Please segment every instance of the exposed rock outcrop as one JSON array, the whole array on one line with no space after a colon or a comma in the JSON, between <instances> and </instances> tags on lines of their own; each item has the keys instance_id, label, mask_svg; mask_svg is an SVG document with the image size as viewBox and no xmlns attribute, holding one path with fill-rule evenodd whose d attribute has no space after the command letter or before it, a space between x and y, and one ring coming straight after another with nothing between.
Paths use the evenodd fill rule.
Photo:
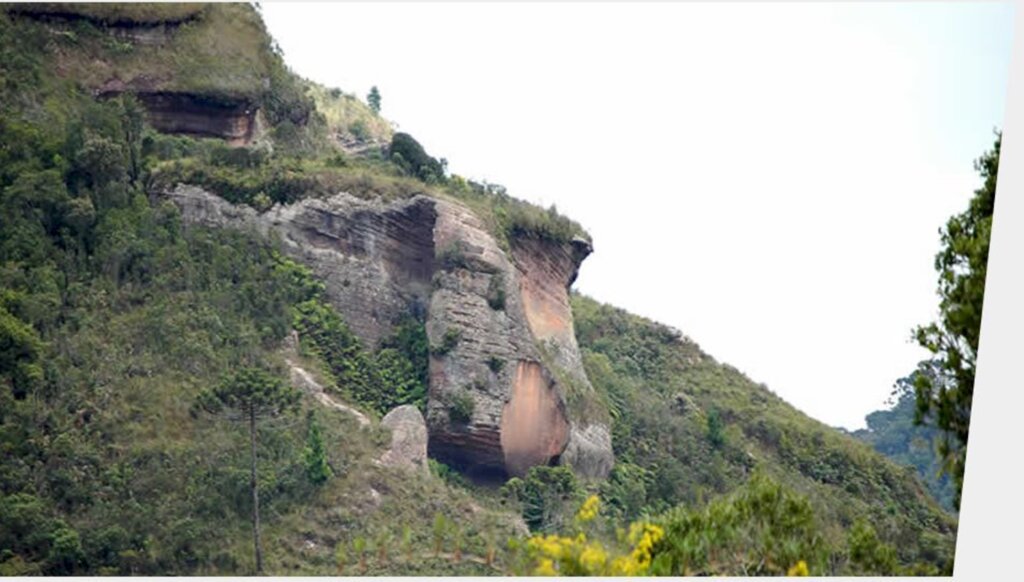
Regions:
<instances>
[{"instance_id":1,"label":"exposed rock outcrop","mask_svg":"<svg viewBox=\"0 0 1024 582\"><path fill-rule=\"evenodd\" d=\"M229 145L238 146L250 144L259 133L258 107L246 98L212 98L207 96L180 92L152 91L134 84L127 84L114 78L99 89L98 96L103 98L112 97L125 92L133 93L144 106L147 120L159 132L224 139Z\"/></svg>"},{"instance_id":2,"label":"exposed rock outcrop","mask_svg":"<svg viewBox=\"0 0 1024 582\"><path fill-rule=\"evenodd\" d=\"M37 3L0 7L14 17L40 22L55 33L77 38L75 51L55 43L48 47L54 58L54 69L59 76L70 76L97 97L106 98L125 93L136 95L144 107L150 124L161 132L223 139L230 145L248 145L261 137L261 104L265 104L277 60L263 52L269 38L255 10L244 5L220 6L205 4L165 4L142 7L128 4L62 3ZM309 120L304 107L277 107L294 115L288 120L302 126ZM232 33L231 42L221 42L226 26ZM82 24L91 33L80 37Z\"/></svg>"},{"instance_id":3,"label":"exposed rock outcrop","mask_svg":"<svg viewBox=\"0 0 1024 582\"><path fill-rule=\"evenodd\" d=\"M547 463L559 457L565 449L569 439L569 425L562 402L552 380L541 365L535 362L519 361L513 378L511 396L504 408L501 420L501 442L507 469L511 474L523 474L532 466Z\"/></svg>"},{"instance_id":4,"label":"exposed rock outcrop","mask_svg":"<svg viewBox=\"0 0 1024 582\"><path fill-rule=\"evenodd\" d=\"M391 410L382 420L381 425L391 430L391 443L389 448L382 456L380 460L384 466L404 467L427 472L427 453L428 433L423 416L415 406L409 405L403 405Z\"/></svg>"},{"instance_id":5,"label":"exposed rock outcrop","mask_svg":"<svg viewBox=\"0 0 1024 582\"><path fill-rule=\"evenodd\" d=\"M518 272L519 289L526 320L533 336L540 345L547 365L560 373L564 384L563 393L573 389L575 398L580 404L572 415L568 444L562 455L562 461L572 466L577 473L587 477L605 477L614 465L609 422L604 409L594 402L594 389L585 374L575 332L569 297L569 288L578 275L579 264L592 252L592 244L581 238L574 238L566 245L556 245L540 240L527 238L516 240L513 245L513 256Z\"/></svg>"},{"instance_id":6,"label":"exposed rock outcrop","mask_svg":"<svg viewBox=\"0 0 1024 582\"><path fill-rule=\"evenodd\" d=\"M361 412L332 398L312 376L309 372L287 357L286 362L289 367L290 376L293 385L313 396L319 402L326 407L352 415L356 419L360 426L364 428L370 426L370 420Z\"/></svg>"},{"instance_id":7,"label":"exposed rock outcrop","mask_svg":"<svg viewBox=\"0 0 1024 582\"><path fill-rule=\"evenodd\" d=\"M327 299L342 313L352 330L369 346L373 346L390 331L392 323L413 307L423 308L429 299L434 255L433 230L436 214L433 199L421 196L389 203L363 200L343 193L326 200L308 199L288 206L276 205L267 212L259 213L250 207L232 204L199 188L182 185L165 194L178 205L187 221L213 226L255 229L261 233L278 237L288 253L311 268L325 282Z\"/></svg>"},{"instance_id":8,"label":"exposed rock outcrop","mask_svg":"<svg viewBox=\"0 0 1024 582\"><path fill-rule=\"evenodd\" d=\"M432 347L426 421L429 455L478 477L522 475L530 466L567 463L581 476L603 478L614 464L606 410L594 411L593 390L582 367L567 292L591 246L581 239L564 245L538 240L516 241L508 254L475 214L459 203L422 196L396 201L365 200L343 193L327 199L309 199L287 206L277 205L265 213L229 203L196 187L180 186L164 194L180 206L185 221L215 226L247 227L282 238L284 250L313 269L326 285L326 296L345 318L355 333L371 348L390 331L393 322L412 309L426 314L426 331Z\"/></svg>"}]
</instances>

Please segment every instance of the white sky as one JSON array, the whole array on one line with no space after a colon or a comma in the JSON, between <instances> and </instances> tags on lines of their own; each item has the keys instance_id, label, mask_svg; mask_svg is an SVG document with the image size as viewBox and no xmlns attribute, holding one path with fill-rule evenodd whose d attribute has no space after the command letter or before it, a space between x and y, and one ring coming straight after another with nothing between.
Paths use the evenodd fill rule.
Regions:
<instances>
[{"instance_id":1,"label":"white sky","mask_svg":"<svg viewBox=\"0 0 1024 582\"><path fill-rule=\"evenodd\" d=\"M809 4L329 4L263 3L263 14L289 65L303 76L363 96L376 84L382 95L382 112L462 176L504 184L517 197L557 207L592 233L596 252L584 263L576 288L598 299L679 328L719 361L730 363L807 413L831 425L860 428L865 414L882 406L895 379L909 373L926 353L909 341L911 328L937 315L933 258L939 247L938 229L951 214L962 210L979 182L971 162L990 147L1003 118L1011 38L1012 7L1009 3Z\"/></svg>"}]
</instances>

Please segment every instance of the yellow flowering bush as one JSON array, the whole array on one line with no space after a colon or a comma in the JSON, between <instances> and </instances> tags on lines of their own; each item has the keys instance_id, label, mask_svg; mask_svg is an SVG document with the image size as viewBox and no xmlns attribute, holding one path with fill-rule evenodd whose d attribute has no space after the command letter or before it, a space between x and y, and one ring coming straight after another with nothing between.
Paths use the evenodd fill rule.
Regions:
<instances>
[{"instance_id":1,"label":"yellow flowering bush","mask_svg":"<svg viewBox=\"0 0 1024 582\"><path fill-rule=\"evenodd\" d=\"M800 577L809 576L809 569L805 560L801 560L787 570L787 576L796 577Z\"/></svg>"},{"instance_id":2,"label":"yellow flowering bush","mask_svg":"<svg viewBox=\"0 0 1024 582\"><path fill-rule=\"evenodd\" d=\"M556 534L538 534L527 539L524 546L526 555L526 571L531 574L541 576L574 575L601 576L632 576L644 574L651 564L652 548L665 534L661 527L647 523L639 522L632 524L628 536L624 536L629 548L629 552L618 552L608 549L600 541L588 539L586 532L578 531L575 536L564 536ZM600 499L594 494L584 502L576 514L576 524L581 528L595 519L600 511Z\"/></svg>"},{"instance_id":3,"label":"yellow flowering bush","mask_svg":"<svg viewBox=\"0 0 1024 582\"><path fill-rule=\"evenodd\" d=\"M600 510L600 501L597 495L591 495L584 502L576 515L576 519L578 523L583 524L594 520L597 516Z\"/></svg>"}]
</instances>

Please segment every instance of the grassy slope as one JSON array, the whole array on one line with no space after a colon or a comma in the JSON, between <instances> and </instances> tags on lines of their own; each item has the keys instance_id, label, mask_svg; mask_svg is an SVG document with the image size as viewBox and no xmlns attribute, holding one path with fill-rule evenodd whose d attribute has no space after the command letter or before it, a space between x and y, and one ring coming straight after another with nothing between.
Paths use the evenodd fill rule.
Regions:
<instances>
[{"instance_id":1,"label":"grassy slope","mask_svg":"<svg viewBox=\"0 0 1024 582\"><path fill-rule=\"evenodd\" d=\"M902 561L928 560L940 563L952 550L956 522L926 493L912 470L896 465L857 440L800 413L762 385L758 385L735 369L703 353L696 344L666 327L576 294L571 300L588 376L614 410L613 442L619 462L633 463L652 471L647 501L654 510L664 503L698 504L708 496L729 490L758 467L788 487L808 496L830 536L837 540L858 517L867 517L886 541L897 544ZM708 417L717 414L721 421L721 444L716 446L710 436ZM679 401L689 410L680 412Z\"/></svg>"},{"instance_id":2,"label":"grassy slope","mask_svg":"<svg viewBox=\"0 0 1024 582\"><path fill-rule=\"evenodd\" d=\"M390 123L382 117L374 113L367 105L352 94L345 93L338 89L331 89L317 83L309 82L308 89L316 104L318 110L324 117L330 135L343 142L353 142L388 144L393 133Z\"/></svg>"},{"instance_id":3,"label":"grassy slope","mask_svg":"<svg viewBox=\"0 0 1024 582\"><path fill-rule=\"evenodd\" d=\"M271 50L271 40L257 14L244 4L175 5L109 5L59 5L59 13L82 15L88 19L44 21L34 25L44 30L51 40L50 48L57 57L57 71L90 89L96 89L112 78L143 84L151 90L197 93L211 97L246 97L254 99L263 91L263 80L269 77L278 65ZM172 32L167 35L168 41L160 44L137 43L105 33L102 22L114 19L145 23L168 23ZM47 14L48 5L15 7L15 12L30 14Z\"/></svg>"}]
</instances>

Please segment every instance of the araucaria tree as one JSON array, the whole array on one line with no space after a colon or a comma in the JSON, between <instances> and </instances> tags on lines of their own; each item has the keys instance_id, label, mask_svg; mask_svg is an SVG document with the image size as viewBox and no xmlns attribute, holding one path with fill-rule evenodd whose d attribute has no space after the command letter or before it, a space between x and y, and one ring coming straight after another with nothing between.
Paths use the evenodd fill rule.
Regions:
<instances>
[{"instance_id":1,"label":"araucaria tree","mask_svg":"<svg viewBox=\"0 0 1024 582\"><path fill-rule=\"evenodd\" d=\"M938 452L944 457L945 469L953 476L956 486L955 505L959 508L963 480L983 299L1001 141L1001 134L997 134L993 149L985 153L974 164L984 181L982 187L976 190L967 210L950 218L941 234L942 248L935 260L935 268L939 272L940 320L914 330L916 341L932 353L938 374L916 374L915 387L917 408L915 421L919 424L931 424L944 431Z\"/></svg>"},{"instance_id":2,"label":"araucaria tree","mask_svg":"<svg viewBox=\"0 0 1024 582\"><path fill-rule=\"evenodd\" d=\"M375 113L379 113L381 108L381 96L377 87L376 86L372 86L367 96L367 102L370 107Z\"/></svg>"},{"instance_id":3,"label":"araucaria tree","mask_svg":"<svg viewBox=\"0 0 1024 582\"><path fill-rule=\"evenodd\" d=\"M197 399L197 406L210 413L227 412L230 418L247 422L250 434L252 517L256 573L262 573L262 558L260 540L259 501L257 475L257 421L262 418L279 415L295 408L300 395L298 391L262 369L247 367L239 370L215 387L201 392Z\"/></svg>"},{"instance_id":4,"label":"araucaria tree","mask_svg":"<svg viewBox=\"0 0 1024 582\"><path fill-rule=\"evenodd\" d=\"M303 453L303 460L305 465L307 477L312 484L321 485L333 476L333 471L328 463L321 428L314 414L311 410L307 417L307 443Z\"/></svg>"}]
</instances>

